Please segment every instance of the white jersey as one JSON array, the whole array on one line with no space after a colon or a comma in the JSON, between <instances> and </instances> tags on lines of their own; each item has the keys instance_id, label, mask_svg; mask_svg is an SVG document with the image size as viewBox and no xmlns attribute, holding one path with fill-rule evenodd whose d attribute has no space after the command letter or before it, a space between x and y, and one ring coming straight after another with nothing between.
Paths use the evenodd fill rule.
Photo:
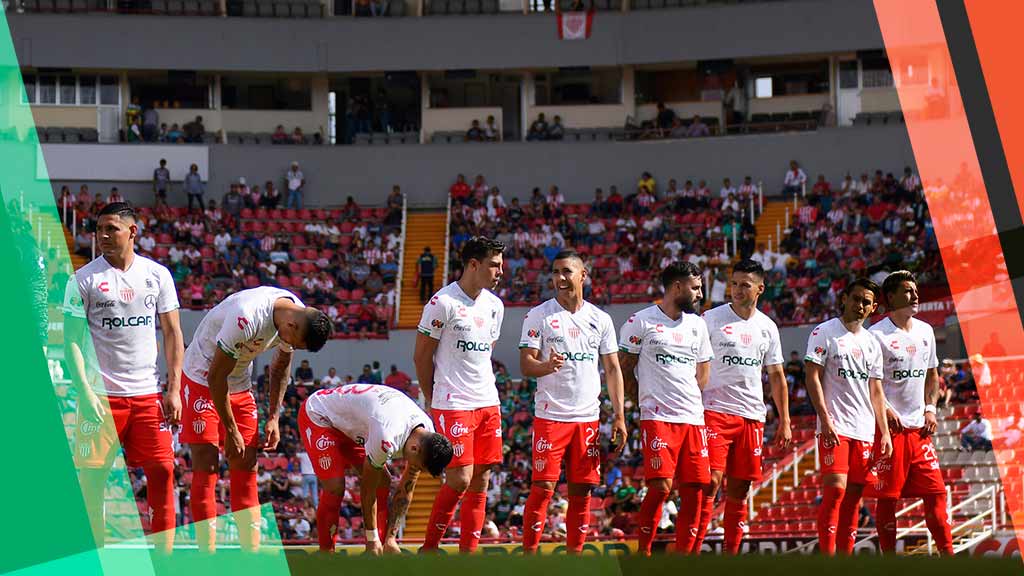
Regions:
<instances>
[{"instance_id":1,"label":"white jersey","mask_svg":"<svg viewBox=\"0 0 1024 576\"><path fill-rule=\"evenodd\" d=\"M419 332L440 342L433 359L435 365L431 407L446 410L470 410L499 405L499 400L491 360L493 345L499 337L504 313L504 306L500 299L489 290L482 290L475 300L469 297L455 281L437 292L425 306L418 328Z\"/></svg>"},{"instance_id":2,"label":"white jersey","mask_svg":"<svg viewBox=\"0 0 1024 576\"><path fill-rule=\"evenodd\" d=\"M599 419L601 383L599 368L599 356L617 352L615 328L608 314L587 302L574 314L565 309L553 298L529 311L524 321L519 347L540 350L539 359L544 362L553 347L564 359L564 364L558 371L538 379L535 400L535 417L564 422L589 422Z\"/></svg>"},{"instance_id":3,"label":"white jersey","mask_svg":"<svg viewBox=\"0 0 1024 576\"><path fill-rule=\"evenodd\" d=\"M727 303L707 311L703 314L710 336L716 359L712 362L710 380L703 393L704 409L764 422L766 418L766 411L762 380L762 366L782 365L784 361L778 327L770 318L756 309L749 320L744 320L735 313L731 304Z\"/></svg>"},{"instance_id":4,"label":"white jersey","mask_svg":"<svg viewBox=\"0 0 1024 576\"><path fill-rule=\"evenodd\" d=\"M207 313L197 328L192 341L186 350L183 369L184 374L198 385L208 386L207 377L215 352L218 347L228 356L237 361L235 367L227 378L229 394L249 390L252 386L252 361L263 352L275 346L289 352L293 348L280 339L273 318L274 306L277 299L286 298L303 307L301 300L289 291L274 287L259 287L234 293Z\"/></svg>"},{"instance_id":5,"label":"white jersey","mask_svg":"<svg viewBox=\"0 0 1024 576\"><path fill-rule=\"evenodd\" d=\"M620 349L630 354L638 354L637 375L641 420L654 420L666 422L704 425L704 411L701 392L696 376L697 364L710 361L714 358L707 327L703 319L695 314L682 314L678 320L671 320L658 305L652 305L631 316L623 325L620 332Z\"/></svg>"},{"instance_id":6,"label":"white jersey","mask_svg":"<svg viewBox=\"0 0 1024 576\"><path fill-rule=\"evenodd\" d=\"M882 354L878 342L866 328L855 333L849 332L839 318L834 318L817 326L810 335L805 360L823 367L822 384L826 409L830 415L837 434L853 439L868 442L873 442L876 428L874 413L871 405L869 379L882 379ZM820 419L816 430L821 432Z\"/></svg>"},{"instance_id":7,"label":"white jersey","mask_svg":"<svg viewBox=\"0 0 1024 576\"><path fill-rule=\"evenodd\" d=\"M908 428L920 428L924 426L925 382L928 370L937 368L938 363L933 329L928 323L911 318L910 332L897 328L888 317L870 328L870 332L878 339L884 360L884 374L882 378L887 404L898 416L902 426Z\"/></svg>"},{"instance_id":8,"label":"white jersey","mask_svg":"<svg viewBox=\"0 0 1024 576\"><path fill-rule=\"evenodd\" d=\"M98 393L122 397L154 394L160 391L157 369L158 350L156 333L157 315L177 310L179 305L173 279L167 268L152 260L136 254L128 270L122 271L114 267L102 256L84 266L71 278L65 291L64 314L87 320L89 337L82 348L90 387Z\"/></svg>"},{"instance_id":9,"label":"white jersey","mask_svg":"<svg viewBox=\"0 0 1024 576\"><path fill-rule=\"evenodd\" d=\"M395 456L401 457L404 446L414 429L421 426L433 433L434 428L429 417L410 399L403 393L387 386L362 384L352 384L330 389L322 389L314 393L305 401L304 408L311 421L319 426L337 429L364 449L368 459L374 467L381 468ZM306 438L306 442L315 443L320 439ZM323 442L330 442L325 436Z\"/></svg>"}]
</instances>

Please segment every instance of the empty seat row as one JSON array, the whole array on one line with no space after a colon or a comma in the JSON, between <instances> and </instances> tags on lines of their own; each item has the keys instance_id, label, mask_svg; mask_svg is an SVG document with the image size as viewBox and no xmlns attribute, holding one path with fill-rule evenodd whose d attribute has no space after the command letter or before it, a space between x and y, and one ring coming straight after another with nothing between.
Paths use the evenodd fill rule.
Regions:
<instances>
[{"instance_id":1,"label":"empty seat row","mask_svg":"<svg viewBox=\"0 0 1024 576\"><path fill-rule=\"evenodd\" d=\"M232 132L228 137L228 143L233 144L273 144L272 138L273 134L269 132ZM304 135L303 140L303 144L308 145L313 143L313 138L309 135ZM291 134L288 134L287 144L295 144L291 138Z\"/></svg>"},{"instance_id":2,"label":"empty seat row","mask_svg":"<svg viewBox=\"0 0 1024 576\"><path fill-rule=\"evenodd\" d=\"M355 135L354 145L386 145L409 144L418 144L420 140L419 132L412 131L410 132L402 132L388 133L384 132L364 133L359 133Z\"/></svg>"},{"instance_id":3,"label":"empty seat row","mask_svg":"<svg viewBox=\"0 0 1024 576\"><path fill-rule=\"evenodd\" d=\"M106 0L13 0L12 6L17 6L20 1L22 10L30 12L83 12L103 10L107 10Z\"/></svg>"},{"instance_id":4,"label":"empty seat row","mask_svg":"<svg viewBox=\"0 0 1024 576\"><path fill-rule=\"evenodd\" d=\"M98 131L94 128L51 127L38 127L37 132L40 142L56 143L98 142Z\"/></svg>"},{"instance_id":5,"label":"empty seat row","mask_svg":"<svg viewBox=\"0 0 1024 576\"><path fill-rule=\"evenodd\" d=\"M265 17L318 18L322 17L324 8L321 0L275 0L271 1L249 0L241 0L243 1L229 2L228 15L239 15L253 17Z\"/></svg>"},{"instance_id":6,"label":"empty seat row","mask_svg":"<svg viewBox=\"0 0 1024 576\"><path fill-rule=\"evenodd\" d=\"M177 15L192 15L213 16L219 14L219 8L217 0L151 0L148 7L150 11L156 14ZM137 9L141 12L146 11L146 2L137 2L136 5L140 5Z\"/></svg>"},{"instance_id":7,"label":"empty seat row","mask_svg":"<svg viewBox=\"0 0 1024 576\"><path fill-rule=\"evenodd\" d=\"M905 122L904 116L901 111L892 111L890 112L858 113L853 120L853 125L858 126L874 126L890 124L901 124Z\"/></svg>"},{"instance_id":8,"label":"empty seat row","mask_svg":"<svg viewBox=\"0 0 1024 576\"><path fill-rule=\"evenodd\" d=\"M666 8L689 7L707 4L707 0L631 0L630 5L631 10L654 10Z\"/></svg>"},{"instance_id":9,"label":"empty seat row","mask_svg":"<svg viewBox=\"0 0 1024 576\"><path fill-rule=\"evenodd\" d=\"M424 12L428 15L451 15L474 14L495 14L499 12L499 0L427 0L424 6Z\"/></svg>"}]
</instances>

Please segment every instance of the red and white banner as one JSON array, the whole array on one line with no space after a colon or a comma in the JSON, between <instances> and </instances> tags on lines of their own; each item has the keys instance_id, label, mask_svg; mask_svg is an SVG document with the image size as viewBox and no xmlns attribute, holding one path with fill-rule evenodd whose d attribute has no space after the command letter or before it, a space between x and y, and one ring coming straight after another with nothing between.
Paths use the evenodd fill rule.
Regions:
<instances>
[{"instance_id":1,"label":"red and white banner","mask_svg":"<svg viewBox=\"0 0 1024 576\"><path fill-rule=\"evenodd\" d=\"M580 11L567 13L557 12L557 21L559 38L563 40L584 40L589 38L591 34L594 12L592 9L585 12Z\"/></svg>"}]
</instances>

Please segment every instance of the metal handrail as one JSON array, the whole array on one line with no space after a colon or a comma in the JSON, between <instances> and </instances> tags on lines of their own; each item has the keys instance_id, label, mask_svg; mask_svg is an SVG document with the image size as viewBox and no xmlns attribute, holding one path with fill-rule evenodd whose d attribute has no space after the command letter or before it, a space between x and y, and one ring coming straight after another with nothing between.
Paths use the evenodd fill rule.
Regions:
<instances>
[{"instance_id":1,"label":"metal handrail","mask_svg":"<svg viewBox=\"0 0 1024 576\"><path fill-rule=\"evenodd\" d=\"M450 256L449 258L450 245L451 223L451 213L452 201L450 191L447 197L446 212L446 223L444 249L444 277L442 278L441 285L443 286L447 284L449 278Z\"/></svg>"},{"instance_id":2,"label":"metal handrail","mask_svg":"<svg viewBox=\"0 0 1024 576\"><path fill-rule=\"evenodd\" d=\"M393 328L399 323L404 273L404 259L407 240L406 236L407 232L407 195L403 193L402 219L399 252L398 272L396 278L396 286L395 290L396 296L395 304L393 314Z\"/></svg>"}]
</instances>

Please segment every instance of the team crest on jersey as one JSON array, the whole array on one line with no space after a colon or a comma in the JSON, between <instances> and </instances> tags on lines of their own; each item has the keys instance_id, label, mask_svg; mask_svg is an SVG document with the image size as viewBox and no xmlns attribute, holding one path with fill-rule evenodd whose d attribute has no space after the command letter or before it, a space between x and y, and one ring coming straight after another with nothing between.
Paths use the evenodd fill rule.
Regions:
<instances>
[{"instance_id":1,"label":"team crest on jersey","mask_svg":"<svg viewBox=\"0 0 1024 576\"><path fill-rule=\"evenodd\" d=\"M673 332L672 335L673 339L676 344L680 344L684 341L684 337L681 333L675 332Z\"/></svg>"},{"instance_id":2,"label":"team crest on jersey","mask_svg":"<svg viewBox=\"0 0 1024 576\"><path fill-rule=\"evenodd\" d=\"M119 295L121 300L125 303L129 303L133 301L135 296L135 291L130 287L125 287L120 290Z\"/></svg>"},{"instance_id":3,"label":"team crest on jersey","mask_svg":"<svg viewBox=\"0 0 1024 576\"><path fill-rule=\"evenodd\" d=\"M81 458L86 458L90 455L91 451L91 445L85 443L79 444L79 454Z\"/></svg>"},{"instance_id":4,"label":"team crest on jersey","mask_svg":"<svg viewBox=\"0 0 1024 576\"><path fill-rule=\"evenodd\" d=\"M205 431L206 427L206 422L207 421L200 419L193 422L193 431L197 434L201 434Z\"/></svg>"},{"instance_id":5,"label":"team crest on jersey","mask_svg":"<svg viewBox=\"0 0 1024 576\"><path fill-rule=\"evenodd\" d=\"M465 447L463 443L457 443L453 445L453 454L455 458L459 458L463 455Z\"/></svg>"},{"instance_id":6,"label":"team crest on jersey","mask_svg":"<svg viewBox=\"0 0 1024 576\"><path fill-rule=\"evenodd\" d=\"M652 458L651 459L651 468L654 470L660 470L660 469L662 465L662 460L660 457L656 456Z\"/></svg>"},{"instance_id":7,"label":"team crest on jersey","mask_svg":"<svg viewBox=\"0 0 1024 576\"><path fill-rule=\"evenodd\" d=\"M916 354L917 350L916 346L912 344L911 344L907 346L906 350L909 356L913 357Z\"/></svg>"},{"instance_id":8,"label":"team crest on jersey","mask_svg":"<svg viewBox=\"0 0 1024 576\"><path fill-rule=\"evenodd\" d=\"M753 336L749 333L743 333L740 338L743 345L746 346L750 346L753 341Z\"/></svg>"},{"instance_id":9,"label":"team crest on jersey","mask_svg":"<svg viewBox=\"0 0 1024 576\"><path fill-rule=\"evenodd\" d=\"M329 470L331 467L333 462L331 456L322 456L318 459L318 463L322 470Z\"/></svg>"},{"instance_id":10,"label":"team crest on jersey","mask_svg":"<svg viewBox=\"0 0 1024 576\"><path fill-rule=\"evenodd\" d=\"M546 458L539 458L534 460L534 469L538 472L543 472L546 466Z\"/></svg>"},{"instance_id":11,"label":"team crest on jersey","mask_svg":"<svg viewBox=\"0 0 1024 576\"><path fill-rule=\"evenodd\" d=\"M859 348L855 348L852 350L852 354L855 359L859 360L862 358L863 354L862 350Z\"/></svg>"},{"instance_id":12,"label":"team crest on jersey","mask_svg":"<svg viewBox=\"0 0 1024 576\"><path fill-rule=\"evenodd\" d=\"M830 466L834 464L834 454L830 451L823 456L823 462L826 466Z\"/></svg>"},{"instance_id":13,"label":"team crest on jersey","mask_svg":"<svg viewBox=\"0 0 1024 576\"><path fill-rule=\"evenodd\" d=\"M478 329L483 327L485 322L484 318L480 317L474 317L474 322Z\"/></svg>"},{"instance_id":14,"label":"team crest on jersey","mask_svg":"<svg viewBox=\"0 0 1024 576\"><path fill-rule=\"evenodd\" d=\"M568 334L570 338L574 339L578 339L580 337L581 333L581 332L580 328L576 327L570 327L568 330Z\"/></svg>"}]
</instances>

